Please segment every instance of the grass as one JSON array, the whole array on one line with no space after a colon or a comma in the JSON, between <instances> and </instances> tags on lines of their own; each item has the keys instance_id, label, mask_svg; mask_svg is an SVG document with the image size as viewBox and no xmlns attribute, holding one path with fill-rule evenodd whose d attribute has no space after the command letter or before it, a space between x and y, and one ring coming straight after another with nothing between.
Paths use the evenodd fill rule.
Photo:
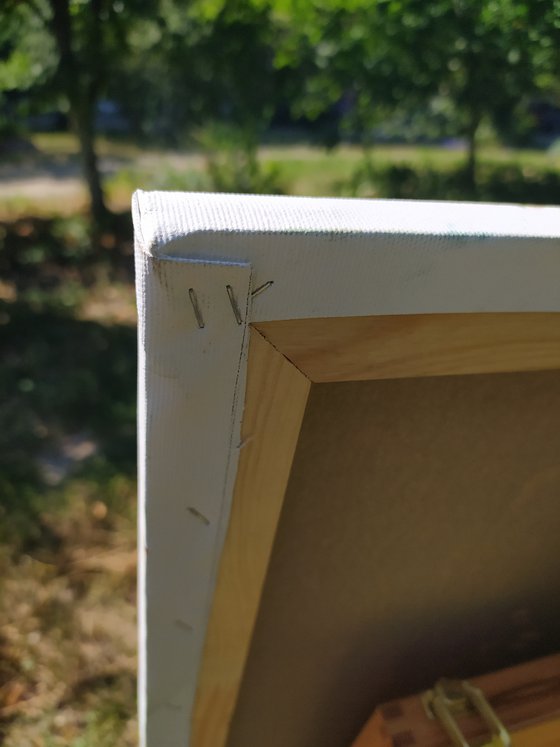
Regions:
<instances>
[{"instance_id":1,"label":"grass","mask_svg":"<svg viewBox=\"0 0 560 747\"><path fill-rule=\"evenodd\" d=\"M288 191L292 194L316 196L347 195L352 191L350 185L356 172L364 164L364 152L356 146L340 146L331 152L307 146L293 146L277 148L262 148L261 155L263 162L277 164L280 182L289 185ZM462 149L449 149L441 147L412 145L385 145L372 148L370 155L373 165L381 173L393 167L406 167L419 172L428 170L443 174L451 174L462 169L466 155ZM560 154L534 150L513 150L493 145L480 148L480 170L504 167L516 167L529 173L560 171ZM371 188L366 196L397 196L384 193L383 188L378 185Z\"/></svg>"},{"instance_id":2,"label":"grass","mask_svg":"<svg viewBox=\"0 0 560 747\"><path fill-rule=\"evenodd\" d=\"M441 193L430 195L429 190L434 183L433 174L444 180L439 191L446 189L445 177L453 181L463 168L465 155L462 150L423 146L380 146L372 149L370 156L377 178L372 179L361 189L356 190L354 182L364 164L364 152L358 146L341 146L331 151L307 145L262 147L259 153L261 165L266 169L273 169L279 189L287 194L317 196L412 197L416 195L401 195L393 183L388 184L385 175L399 168L407 168L419 175L425 183L418 186L420 198L444 198ZM212 185L204 175L204 159L191 154L179 167L175 166L171 155L160 160L158 169L144 167L142 163L132 164L115 173L107 182L108 193L114 205L127 204L135 188L197 190L212 189ZM560 154L534 150L516 151L495 146L481 148L480 157L481 188L494 176L494 181L516 182L516 189L521 201L531 202L531 188L523 190L523 184L531 180L539 182L548 174L560 174ZM515 200L515 189L513 196L505 189L500 191L498 183L482 195L489 200Z\"/></svg>"},{"instance_id":3,"label":"grass","mask_svg":"<svg viewBox=\"0 0 560 747\"><path fill-rule=\"evenodd\" d=\"M350 195L399 197L402 185L384 177L390 171L404 167L422 175L421 197L429 196L434 184L433 174L453 177L463 166L466 153L460 148L413 145L377 145L371 151L371 161L378 178L363 180L364 153L361 148L351 145L342 145L330 151L312 145L291 143L284 145L267 145L260 148L261 177L271 171L281 192L299 195ZM134 188L203 190L214 188L208 176L205 153L190 151L166 151L159 148L143 148L136 144L108 138L99 138L98 149L106 175L106 187L109 205L115 210L127 210ZM69 133L47 133L33 136L32 142L38 152L25 158L43 172L55 169L57 180L52 187L61 188L60 173L65 170L73 175L74 182L63 195L45 186L40 199L20 188L4 193L0 190L0 218L12 219L29 214L46 216L63 213L70 215L85 208L86 195L79 181L79 164L77 143ZM560 151L555 147L548 151L530 150L513 150L490 142L480 147L480 161L482 181L488 171L496 174L499 181L537 179L544 173L560 173ZM522 199L524 191L516 187L511 196L506 189L504 196L494 188L481 196L486 199ZM228 183L239 181L239 175L227 174L236 168L226 161L220 165ZM254 187L258 192L261 184L266 190L272 183L271 179L258 177ZM506 174L505 170L514 168L518 172ZM417 184L406 189L418 190ZM0 188L3 173L0 168ZM445 183L437 189L447 189Z\"/></svg>"},{"instance_id":4,"label":"grass","mask_svg":"<svg viewBox=\"0 0 560 747\"><path fill-rule=\"evenodd\" d=\"M136 744L135 699L136 643L135 620L135 457L136 335L129 230L102 237L105 247L91 248L83 216L53 219L22 219L0 225L0 318L3 346L0 386L5 395L0 404L0 726L0 742L7 747L131 747Z\"/></svg>"},{"instance_id":5,"label":"grass","mask_svg":"<svg viewBox=\"0 0 560 747\"><path fill-rule=\"evenodd\" d=\"M31 142L39 152L52 156L62 156L78 158L78 144L74 135L67 132L56 132L54 133L37 133L31 136ZM129 159L138 157L143 151L139 145L122 139L99 136L97 143L98 155Z\"/></svg>"},{"instance_id":6,"label":"grass","mask_svg":"<svg viewBox=\"0 0 560 747\"><path fill-rule=\"evenodd\" d=\"M103 486L74 479L64 486L66 509L42 511L45 539L15 558L5 553L2 559L1 633L0 708L2 744L8 747L82 745L86 747L112 747L116 744L136 745L135 704L135 564L133 522L120 517L99 498L106 495ZM133 491L123 484L121 488L133 500Z\"/></svg>"}]
</instances>

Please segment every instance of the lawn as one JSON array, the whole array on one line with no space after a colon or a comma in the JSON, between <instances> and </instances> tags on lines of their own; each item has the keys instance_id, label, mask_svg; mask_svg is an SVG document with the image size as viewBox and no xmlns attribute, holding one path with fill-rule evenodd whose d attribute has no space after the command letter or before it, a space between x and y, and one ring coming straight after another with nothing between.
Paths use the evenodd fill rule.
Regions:
<instances>
[{"instance_id":1,"label":"lawn","mask_svg":"<svg viewBox=\"0 0 560 747\"><path fill-rule=\"evenodd\" d=\"M364 177L364 166L367 162L364 152L359 146L342 145L332 150L305 145L263 146L258 153L264 174L270 173L279 191L292 195L327 196L397 197L445 199L451 182L451 198L474 198L471 194L462 194L461 172L465 158L464 149L456 147L385 145L372 148L369 154L371 172ZM480 187L482 199L505 201L560 201L560 151L513 150L493 145L480 149ZM168 152L157 154L146 153L114 173L108 180L108 191L113 204L122 208L135 188L201 190L216 187L205 172L205 155L200 153L178 154ZM236 166L233 155L223 157L219 164L236 186L230 175ZM411 173L417 177L412 189L407 184ZM550 199L545 198L552 185L553 191ZM257 180L255 191L261 191Z\"/></svg>"},{"instance_id":2,"label":"lawn","mask_svg":"<svg viewBox=\"0 0 560 747\"><path fill-rule=\"evenodd\" d=\"M276 191L297 195L328 196L399 197L471 199L560 203L560 150L514 150L490 143L480 148L479 195L468 194L462 181L461 170L465 157L464 149L457 143L448 146L396 145L379 145L372 148L368 160L359 146L343 145L331 150L308 144L267 145L260 147L257 174L251 173L242 155L235 150L234 144L226 144L218 158L202 150L166 150L101 137L99 144L100 165L104 174L109 204L115 210L122 211L128 208L132 192L137 188L154 189ZM85 208L87 195L79 178L79 162L75 138L65 133L48 133L34 136L31 140L32 151L18 155L13 162L0 165L0 218L13 218L30 215L72 214ZM219 173L209 173L209 160Z\"/></svg>"}]
</instances>

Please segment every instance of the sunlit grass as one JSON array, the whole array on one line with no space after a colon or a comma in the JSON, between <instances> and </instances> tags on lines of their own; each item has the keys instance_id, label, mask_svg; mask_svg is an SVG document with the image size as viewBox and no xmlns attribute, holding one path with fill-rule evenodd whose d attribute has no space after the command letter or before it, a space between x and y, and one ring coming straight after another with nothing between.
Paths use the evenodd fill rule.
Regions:
<instances>
[{"instance_id":1,"label":"sunlit grass","mask_svg":"<svg viewBox=\"0 0 560 747\"><path fill-rule=\"evenodd\" d=\"M79 145L76 136L69 132L56 132L52 133L35 133L30 138L33 145L43 154L54 156L79 156ZM124 139L99 136L96 141L98 154L102 156L112 156L124 158L137 157L142 151L141 147L134 143Z\"/></svg>"},{"instance_id":2,"label":"sunlit grass","mask_svg":"<svg viewBox=\"0 0 560 747\"><path fill-rule=\"evenodd\" d=\"M263 164L273 164L277 170L279 183L287 194L317 196L333 196L344 194L344 186L365 159L364 151L359 146L340 146L331 150L309 145L283 145L279 146L263 146L258 154ZM135 188L150 189L164 188L175 189L196 190L200 176L204 174L204 160L193 154L174 168L172 156L161 154L161 169L143 167L141 163L132 164L118 172L107 181L108 196L112 202L121 206L128 202ZM465 150L430 146L383 145L372 148L368 156L376 167L383 168L393 165L428 168L444 172L451 172L461 168L465 161ZM533 169L539 172L543 170L560 169L560 155L534 150L513 150L496 146L482 147L479 156L481 166L510 165Z\"/></svg>"},{"instance_id":3,"label":"sunlit grass","mask_svg":"<svg viewBox=\"0 0 560 747\"><path fill-rule=\"evenodd\" d=\"M281 181L287 183L291 194L316 196L340 194L343 183L350 179L354 171L365 159L364 151L356 146L341 146L330 151L316 147L304 146L283 146L261 148L261 158L266 162L272 161L277 164ZM374 165L380 168L395 165L428 168L449 172L460 168L465 162L465 149L412 145L381 145L372 147L368 155ZM492 145L480 149L479 158L480 164L503 165L508 164L540 170L560 169L560 155L536 150L515 150Z\"/></svg>"},{"instance_id":4,"label":"sunlit grass","mask_svg":"<svg viewBox=\"0 0 560 747\"><path fill-rule=\"evenodd\" d=\"M135 189L173 189L194 191L213 188L207 177L205 155L200 151L180 151L144 147L119 139L100 137L98 141L98 151L106 175L105 182L108 204L114 211L129 208L131 196ZM285 194L323 196L347 195L352 192L347 187L365 159L364 151L357 145L341 145L331 150L307 144L262 145L259 155L262 165L274 167L279 187ZM87 202L85 190L79 179L78 145L74 136L68 133L45 133L32 136L32 142L38 150L36 157L38 165L52 159L71 165L73 180L58 197L54 191L16 189L0 198L0 218L11 219L28 214L47 216L71 214L86 207ZM457 144L449 147L428 145L384 145L374 145L368 155L374 167L381 170L395 166L405 166L417 169L431 169L444 174L459 170L465 162L465 149ZM480 167L509 165L538 172L560 170L560 151L515 150L489 142L479 149ZM385 196L373 185L367 192L367 196Z\"/></svg>"}]
</instances>

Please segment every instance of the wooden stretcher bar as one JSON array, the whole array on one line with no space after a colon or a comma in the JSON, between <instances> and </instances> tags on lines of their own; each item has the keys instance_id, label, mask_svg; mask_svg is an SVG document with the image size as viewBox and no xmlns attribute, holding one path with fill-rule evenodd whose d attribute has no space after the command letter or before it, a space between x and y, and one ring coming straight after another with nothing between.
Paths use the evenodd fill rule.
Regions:
<instances>
[{"instance_id":1,"label":"wooden stretcher bar","mask_svg":"<svg viewBox=\"0 0 560 747\"><path fill-rule=\"evenodd\" d=\"M560 655L554 655L472 679L472 683L483 691L487 700L512 737L512 747L557 747L560 743ZM352 747L449 747L449 738L437 721L428 717L420 694L392 701L378 707ZM461 728L466 738L474 745L485 744L484 737L487 733L484 723L472 713L460 718Z\"/></svg>"}]
</instances>

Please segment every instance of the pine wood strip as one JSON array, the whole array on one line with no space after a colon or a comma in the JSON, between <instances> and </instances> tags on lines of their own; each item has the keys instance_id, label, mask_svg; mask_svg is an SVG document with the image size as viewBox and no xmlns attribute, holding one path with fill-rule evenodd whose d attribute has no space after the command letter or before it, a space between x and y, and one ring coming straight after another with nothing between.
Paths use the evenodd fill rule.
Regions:
<instances>
[{"instance_id":1,"label":"pine wood strip","mask_svg":"<svg viewBox=\"0 0 560 747\"><path fill-rule=\"evenodd\" d=\"M251 330L246 401L242 432L243 448L241 452L229 526L222 556L200 673L193 720L193 747L222 747L226 742L253 630L263 585L311 382L256 332Z\"/></svg>"},{"instance_id":2,"label":"pine wood strip","mask_svg":"<svg viewBox=\"0 0 560 747\"><path fill-rule=\"evenodd\" d=\"M300 319L257 323L255 328L314 382L328 382L498 372L554 369L560 367L560 313L477 313L473 314L438 314Z\"/></svg>"}]
</instances>

